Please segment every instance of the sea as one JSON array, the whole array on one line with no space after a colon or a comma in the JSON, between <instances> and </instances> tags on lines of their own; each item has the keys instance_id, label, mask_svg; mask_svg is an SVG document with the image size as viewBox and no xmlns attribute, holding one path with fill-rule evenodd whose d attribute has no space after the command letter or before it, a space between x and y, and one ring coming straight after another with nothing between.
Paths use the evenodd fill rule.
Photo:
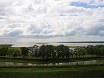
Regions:
<instances>
[{"instance_id":1,"label":"sea","mask_svg":"<svg viewBox=\"0 0 104 78\"><path fill-rule=\"evenodd\" d=\"M95 45L104 45L103 40L104 42L104 37L102 36L97 35L91 36L87 36L83 35L85 36L51 36L53 37L49 36L44 36L46 37L42 36L28 37L0 37L0 45L8 44L12 44L12 47L32 47L30 46L36 45L40 46L44 44L51 45L61 45L62 44L68 46L80 46ZM68 43L70 42L80 42L78 43ZM89 43L79 43L81 42L91 42ZM102 44L101 42L99 43L97 42L102 41ZM94 41L94 43L90 43L93 42Z\"/></svg>"}]
</instances>

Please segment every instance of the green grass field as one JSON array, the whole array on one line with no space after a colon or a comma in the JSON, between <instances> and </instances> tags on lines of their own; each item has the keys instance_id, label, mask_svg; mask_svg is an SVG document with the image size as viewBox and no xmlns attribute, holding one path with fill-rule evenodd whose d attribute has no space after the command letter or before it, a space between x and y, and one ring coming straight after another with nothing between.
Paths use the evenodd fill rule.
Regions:
<instances>
[{"instance_id":1,"label":"green grass field","mask_svg":"<svg viewBox=\"0 0 104 78\"><path fill-rule=\"evenodd\" d=\"M32 67L8 67L0 68L0 72L58 72L71 71L90 71L94 70L92 71L96 70L95 71L99 70L103 70L104 72L104 66L102 65L84 65L80 66L75 66L65 67L67 68L63 67L58 67L60 68L54 67L48 67L44 68L44 67L39 68L38 66L38 68Z\"/></svg>"},{"instance_id":2,"label":"green grass field","mask_svg":"<svg viewBox=\"0 0 104 78\"><path fill-rule=\"evenodd\" d=\"M93 60L97 60L104 59L104 57L100 57L102 58L90 55L86 55L83 59L83 56L77 57L75 55L72 57L69 58L71 59L65 59L53 60L55 61L51 60L46 60L38 59L30 58L26 57L28 58L16 57L17 58L11 57L0 57L0 61L11 61L9 62L14 61L23 62L27 62L40 63L47 63L58 62L62 62L75 61L80 61Z\"/></svg>"},{"instance_id":3,"label":"green grass field","mask_svg":"<svg viewBox=\"0 0 104 78\"><path fill-rule=\"evenodd\" d=\"M67 71L68 72L33 72L29 73L25 72L5 72L7 73L1 72L0 74L0 78L104 78L104 74L103 73L104 71L83 71L85 72L79 71L75 71L71 72Z\"/></svg>"},{"instance_id":4,"label":"green grass field","mask_svg":"<svg viewBox=\"0 0 104 78\"><path fill-rule=\"evenodd\" d=\"M104 73L103 75L104 71L104 66L85 66L81 67L76 67L62 68L0 68L0 78L104 78Z\"/></svg>"},{"instance_id":5,"label":"green grass field","mask_svg":"<svg viewBox=\"0 0 104 78\"><path fill-rule=\"evenodd\" d=\"M98 64L94 65L88 64L90 65L83 65L67 66L68 65L62 66L47 66L49 67L40 66L42 67L38 66L39 67L31 66L9 66L11 67L7 66L1 66L0 69L0 78L104 78L104 64ZM13 58L7 58L3 57L3 59L1 56L0 61L6 62L4 61L23 62L29 62L44 63L42 62L46 63L47 61L45 60L46 61L40 60L29 59ZM93 58L95 57L91 58L87 57L85 59L75 58L70 59L69 61L73 61L86 60L92 60L94 59L101 60L104 58ZM65 60L59 60L56 62L65 62ZM50 62L52 61L48 61L49 62Z\"/></svg>"}]
</instances>

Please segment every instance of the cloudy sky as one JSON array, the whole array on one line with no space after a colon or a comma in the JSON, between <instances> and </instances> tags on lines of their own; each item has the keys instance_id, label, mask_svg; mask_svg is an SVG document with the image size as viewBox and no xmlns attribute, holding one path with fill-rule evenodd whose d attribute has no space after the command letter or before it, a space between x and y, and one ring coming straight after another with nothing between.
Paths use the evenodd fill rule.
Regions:
<instances>
[{"instance_id":1,"label":"cloudy sky","mask_svg":"<svg viewBox=\"0 0 104 78\"><path fill-rule=\"evenodd\" d=\"M11 37L30 36L36 36L40 35L47 36L57 36L61 35L65 36L69 36L88 35L95 35L104 36L104 1L102 0L0 0L0 36L3 37Z\"/></svg>"}]
</instances>

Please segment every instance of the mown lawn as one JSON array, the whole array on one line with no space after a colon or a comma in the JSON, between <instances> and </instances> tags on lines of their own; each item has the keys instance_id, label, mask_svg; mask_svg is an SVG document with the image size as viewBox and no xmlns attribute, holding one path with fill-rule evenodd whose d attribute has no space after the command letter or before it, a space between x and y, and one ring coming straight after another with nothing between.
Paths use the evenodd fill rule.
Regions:
<instances>
[{"instance_id":1,"label":"mown lawn","mask_svg":"<svg viewBox=\"0 0 104 78\"><path fill-rule=\"evenodd\" d=\"M14 67L10 66L11 67L7 66L8 67L4 66L1 66L0 69L0 78L104 78L104 64L99 64L95 65L82 65L70 66L64 65L66 66L47 66L49 67L41 66L36 67L34 66L12 66ZM39 63L44 62L44 63L48 61L38 60L34 60L34 59L31 61L31 59L27 60L29 59L24 59L24 60L20 58L1 58L0 61L11 61L15 62L14 61L18 62L34 62ZM76 59L72 58L74 59L70 59L70 61L74 61L78 60L77 61L81 60L85 60L87 59L82 59L78 58L80 59L74 58ZM102 58L89 58L86 60L99 59L104 59ZM58 60L60 63L60 61L63 62L66 60Z\"/></svg>"},{"instance_id":2,"label":"mown lawn","mask_svg":"<svg viewBox=\"0 0 104 78\"><path fill-rule=\"evenodd\" d=\"M30 58L26 57L28 58L16 57L17 58L11 57L0 57L0 61L13 62L25 62L38 63L53 63L66 62L79 61L84 61L88 60L86 61L91 60L100 60L104 59L104 57L97 57L93 56L92 58L92 55L86 55L84 58L83 56L77 57L75 55L72 57L71 55L70 59L65 59L53 60L55 61L51 60L47 60L39 59Z\"/></svg>"},{"instance_id":3,"label":"mown lawn","mask_svg":"<svg viewBox=\"0 0 104 78\"><path fill-rule=\"evenodd\" d=\"M104 78L104 71L98 70L100 71L94 71L90 70L92 71L70 71L58 72L60 71L56 72L0 72L0 78Z\"/></svg>"},{"instance_id":4,"label":"mown lawn","mask_svg":"<svg viewBox=\"0 0 104 78\"><path fill-rule=\"evenodd\" d=\"M0 72L0 78L104 78L104 71L100 71L102 70L98 71L71 71L57 72Z\"/></svg>"},{"instance_id":5,"label":"mown lawn","mask_svg":"<svg viewBox=\"0 0 104 78\"><path fill-rule=\"evenodd\" d=\"M31 67L32 68L28 67L6 67L0 68L0 72L59 72L72 71L96 71L100 70L104 71L104 66L102 65L103 66L95 65L87 65L83 66L84 65L80 66L71 66L64 68L66 67L58 67L60 68L54 67L48 67L50 68L46 67L45 68L43 67L39 68Z\"/></svg>"},{"instance_id":6,"label":"mown lawn","mask_svg":"<svg viewBox=\"0 0 104 78\"><path fill-rule=\"evenodd\" d=\"M82 67L76 67L62 68L0 68L0 78L104 78L104 66L84 66Z\"/></svg>"}]
</instances>

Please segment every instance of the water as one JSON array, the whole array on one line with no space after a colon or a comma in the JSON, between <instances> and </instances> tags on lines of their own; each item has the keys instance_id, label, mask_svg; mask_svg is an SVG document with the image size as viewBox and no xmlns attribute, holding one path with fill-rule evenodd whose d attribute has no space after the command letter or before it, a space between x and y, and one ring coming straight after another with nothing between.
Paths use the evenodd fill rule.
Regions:
<instances>
[{"instance_id":1,"label":"water","mask_svg":"<svg viewBox=\"0 0 104 78\"><path fill-rule=\"evenodd\" d=\"M13 44L13 47L29 47L34 45L38 45L39 46L43 44L45 43L45 44L60 45L61 44L69 46L80 46L95 45L102 45L100 44L104 45L104 43L55 43L58 42L66 42L77 41L75 42L80 41L103 41L104 39L104 37L103 36L99 36L95 35L96 36L69 36L55 37L50 37L52 36L48 37L39 36L37 37L29 37L31 38L25 37L11 38L6 38L0 37L0 44ZM42 44L38 44L38 43L42 43Z\"/></svg>"},{"instance_id":2,"label":"water","mask_svg":"<svg viewBox=\"0 0 104 78\"><path fill-rule=\"evenodd\" d=\"M94 45L92 46L99 45L104 45L104 43L58 43L52 42L42 43L44 42L37 44L39 43L33 42L22 42L24 43L20 42L22 43L15 44L14 43L12 47L30 47L34 45L36 45L40 46L44 44L51 45L55 45L55 46L63 44L63 45L68 46L83 46Z\"/></svg>"},{"instance_id":3,"label":"water","mask_svg":"<svg viewBox=\"0 0 104 78\"><path fill-rule=\"evenodd\" d=\"M104 43L49 43L53 45L58 45L62 44L68 46L83 46L94 45L94 46L97 45L104 45Z\"/></svg>"},{"instance_id":4,"label":"water","mask_svg":"<svg viewBox=\"0 0 104 78\"><path fill-rule=\"evenodd\" d=\"M57 66L70 65L83 65L96 64L104 64L104 60L92 60L88 61L81 61L75 62L71 62L57 63L51 63L43 64L31 63L27 62L29 63L25 62L10 62L0 61L0 66L55 66L59 65Z\"/></svg>"}]
</instances>

